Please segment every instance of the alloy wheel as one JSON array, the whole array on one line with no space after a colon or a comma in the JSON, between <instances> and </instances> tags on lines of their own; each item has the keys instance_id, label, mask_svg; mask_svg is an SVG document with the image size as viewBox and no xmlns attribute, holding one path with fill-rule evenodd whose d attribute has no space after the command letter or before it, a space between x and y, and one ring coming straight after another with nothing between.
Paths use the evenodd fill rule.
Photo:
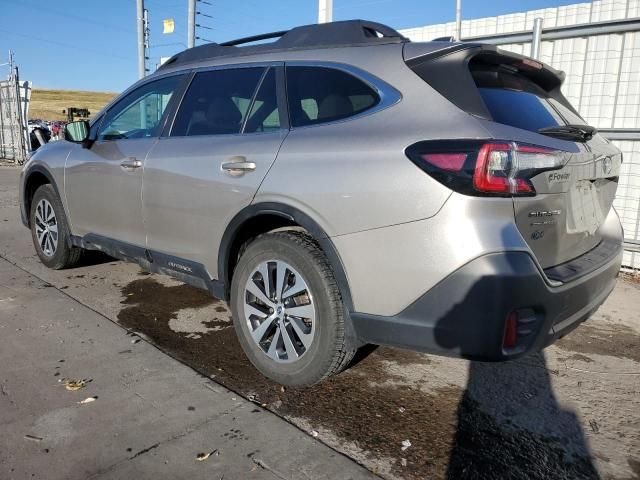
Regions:
<instances>
[{"instance_id":1,"label":"alloy wheel","mask_svg":"<svg viewBox=\"0 0 640 480\"><path fill-rule=\"evenodd\" d=\"M37 240L40 248L44 255L51 258L56 252L58 244L58 224L54 209L49 201L45 199L41 199L37 206L35 214L35 227Z\"/></svg>"},{"instance_id":2,"label":"alloy wheel","mask_svg":"<svg viewBox=\"0 0 640 480\"><path fill-rule=\"evenodd\" d=\"M253 271L246 282L244 298L244 314L252 339L268 357L279 363L296 361L308 351L314 339L316 322L316 313L312 294L305 280L295 269L285 262L277 260L271 260L260 263Z\"/></svg>"}]
</instances>

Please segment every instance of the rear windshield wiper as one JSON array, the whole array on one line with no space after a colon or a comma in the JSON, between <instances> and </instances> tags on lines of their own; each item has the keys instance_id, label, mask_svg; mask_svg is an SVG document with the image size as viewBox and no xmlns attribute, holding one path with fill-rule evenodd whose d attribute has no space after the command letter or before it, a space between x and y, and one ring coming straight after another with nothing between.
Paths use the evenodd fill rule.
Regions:
<instances>
[{"instance_id":1,"label":"rear windshield wiper","mask_svg":"<svg viewBox=\"0 0 640 480\"><path fill-rule=\"evenodd\" d=\"M595 128L587 125L582 125L568 124L568 125L549 127L542 128L538 130L538 133L567 140L575 140L583 142L590 140L597 131Z\"/></svg>"}]
</instances>

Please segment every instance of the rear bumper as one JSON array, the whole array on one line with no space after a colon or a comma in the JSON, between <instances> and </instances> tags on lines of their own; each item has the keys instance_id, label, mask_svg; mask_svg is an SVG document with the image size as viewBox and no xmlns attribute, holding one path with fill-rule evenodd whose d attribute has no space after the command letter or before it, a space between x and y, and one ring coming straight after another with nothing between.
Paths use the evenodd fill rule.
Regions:
<instances>
[{"instance_id":1,"label":"rear bumper","mask_svg":"<svg viewBox=\"0 0 640 480\"><path fill-rule=\"evenodd\" d=\"M511 359L543 348L570 331L591 315L606 299L614 287L622 259L622 246L619 245L595 268L559 286L551 286L527 252L507 252L484 255L468 263L450 275L397 315L393 316L380 316L353 312L351 317L356 334L363 342L398 346L426 352L486 361L495 361ZM525 313L527 325L519 325L516 346L507 350L502 347L506 318L514 310Z\"/></svg>"}]
</instances>

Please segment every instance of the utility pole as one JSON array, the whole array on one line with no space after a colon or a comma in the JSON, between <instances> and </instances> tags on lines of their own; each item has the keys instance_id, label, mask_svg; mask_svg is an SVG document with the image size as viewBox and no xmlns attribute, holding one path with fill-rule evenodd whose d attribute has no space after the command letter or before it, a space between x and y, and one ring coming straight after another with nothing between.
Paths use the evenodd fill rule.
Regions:
<instances>
[{"instance_id":1,"label":"utility pole","mask_svg":"<svg viewBox=\"0 0 640 480\"><path fill-rule=\"evenodd\" d=\"M196 17L196 0L188 0L188 40L187 44L188 48L193 48L195 45L195 39Z\"/></svg>"},{"instance_id":2,"label":"utility pole","mask_svg":"<svg viewBox=\"0 0 640 480\"><path fill-rule=\"evenodd\" d=\"M457 41L461 41L462 37L461 32L462 28L461 13L461 0L456 0L456 27L455 40Z\"/></svg>"},{"instance_id":3,"label":"utility pole","mask_svg":"<svg viewBox=\"0 0 640 480\"><path fill-rule=\"evenodd\" d=\"M539 59L540 53L540 49L542 30L543 18L538 17L534 19L534 23L532 35L531 52L531 57L535 59Z\"/></svg>"},{"instance_id":4,"label":"utility pole","mask_svg":"<svg viewBox=\"0 0 640 480\"><path fill-rule=\"evenodd\" d=\"M146 73L145 60L146 53L145 44L145 17L144 0L136 0L137 14L137 33L138 55L138 74L140 79L144 78Z\"/></svg>"},{"instance_id":5,"label":"utility pole","mask_svg":"<svg viewBox=\"0 0 640 480\"><path fill-rule=\"evenodd\" d=\"M319 6L318 15L318 23L327 23L333 21L333 0L319 0L318 8Z\"/></svg>"}]
</instances>

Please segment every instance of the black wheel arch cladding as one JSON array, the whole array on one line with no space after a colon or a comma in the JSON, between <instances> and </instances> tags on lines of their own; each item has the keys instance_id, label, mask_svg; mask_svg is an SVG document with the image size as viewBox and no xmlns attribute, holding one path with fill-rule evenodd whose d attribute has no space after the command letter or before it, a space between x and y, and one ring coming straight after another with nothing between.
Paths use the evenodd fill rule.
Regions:
<instances>
[{"instance_id":1,"label":"black wheel arch cladding","mask_svg":"<svg viewBox=\"0 0 640 480\"><path fill-rule=\"evenodd\" d=\"M227 227L221 241L218 257L218 276L225 284L227 299L229 292L232 274L231 263L231 255L239 233L245 223L262 215L278 216L305 229L318 244L326 256L332 269L342 297L346 312L353 312L353 305L349 285L344 267L336 248L324 230L319 226L317 222L308 215L296 208L285 204L274 202L263 202L248 206L237 214L231 221Z\"/></svg>"},{"instance_id":2,"label":"black wheel arch cladding","mask_svg":"<svg viewBox=\"0 0 640 480\"><path fill-rule=\"evenodd\" d=\"M48 169L42 165L38 164L30 167L24 174L24 186L20 200L24 208L24 212L26 215L26 222L25 226L30 227L31 202L34 194L39 187L44 184L50 184L54 190L58 198L62 199L54 177ZM47 182L39 182L35 185L32 185L33 180L36 176L45 178Z\"/></svg>"}]
</instances>

